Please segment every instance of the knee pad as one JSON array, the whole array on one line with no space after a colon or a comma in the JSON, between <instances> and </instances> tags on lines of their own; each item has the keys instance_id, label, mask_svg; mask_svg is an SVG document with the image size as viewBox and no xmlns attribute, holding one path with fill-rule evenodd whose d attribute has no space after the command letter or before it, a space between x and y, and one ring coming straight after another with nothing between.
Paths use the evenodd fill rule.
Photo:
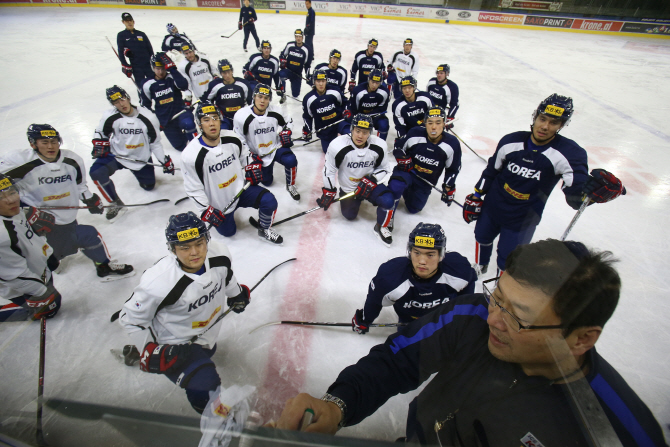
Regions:
<instances>
[{"instance_id":1,"label":"knee pad","mask_svg":"<svg viewBox=\"0 0 670 447\"><path fill-rule=\"evenodd\" d=\"M391 191L387 190L380 194L376 201L376 205L384 209L392 209L394 205L395 200L394 196Z\"/></svg>"},{"instance_id":2,"label":"knee pad","mask_svg":"<svg viewBox=\"0 0 670 447\"><path fill-rule=\"evenodd\" d=\"M146 184L140 183L139 186L145 190L150 191L154 189L155 185L155 183L151 184Z\"/></svg>"},{"instance_id":3,"label":"knee pad","mask_svg":"<svg viewBox=\"0 0 670 447\"><path fill-rule=\"evenodd\" d=\"M223 224L218 227L215 227L218 233L225 237L233 237L236 233L236 224L234 218L234 213L226 214L226 218L223 223Z\"/></svg>"},{"instance_id":4,"label":"knee pad","mask_svg":"<svg viewBox=\"0 0 670 447\"><path fill-rule=\"evenodd\" d=\"M216 390L222 383L214 365L210 358L203 358L192 363L182 372L177 380L177 384L186 391L189 402L196 412L202 414L209 400L209 393Z\"/></svg>"},{"instance_id":5,"label":"knee pad","mask_svg":"<svg viewBox=\"0 0 670 447\"><path fill-rule=\"evenodd\" d=\"M254 207L258 209L268 215L272 214L277 209L278 205L277 201L274 195L269 191L264 189L257 197Z\"/></svg>"},{"instance_id":6,"label":"knee pad","mask_svg":"<svg viewBox=\"0 0 670 447\"><path fill-rule=\"evenodd\" d=\"M394 173L390 179L388 183L388 187L393 195L395 200L401 199L403 193L407 187L408 183L404 176L398 174L402 173ZM401 174L407 174L406 172Z\"/></svg>"},{"instance_id":7,"label":"knee pad","mask_svg":"<svg viewBox=\"0 0 670 447\"><path fill-rule=\"evenodd\" d=\"M281 154L279 162L285 167L288 168L292 168L297 167L298 163L297 159L295 155L292 151L288 150Z\"/></svg>"}]
</instances>

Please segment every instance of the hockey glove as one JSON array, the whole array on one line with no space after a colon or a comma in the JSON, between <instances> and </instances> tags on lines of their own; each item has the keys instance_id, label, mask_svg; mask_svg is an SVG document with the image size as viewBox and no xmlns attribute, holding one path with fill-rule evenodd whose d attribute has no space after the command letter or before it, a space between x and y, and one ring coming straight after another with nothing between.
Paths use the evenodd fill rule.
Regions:
<instances>
[{"instance_id":1,"label":"hockey glove","mask_svg":"<svg viewBox=\"0 0 670 447\"><path fill-rule=\"evenodd\" d=\"M456 189L454 186L453 188L443 183L442 187L442 191L441 200L449 206L453 203L455 197L455 193Z\"/></svg>"},{"instance_id":2,"label":"hockey glove","mask_svg":"<svg viewBox=\"0 0 670 447\"><path fill-rule=\"evenodd\" d=\"M43 294L39 295L35 295L31 296L25 300L26 305L31 308L41 308L50 304L54 301L56 297L59 293L55 288L51 282L47 287L47 290Z\"/></svg>"},{"instance_id":3,"label":"hockey glove","mask_svg":"<svg viewBox=\"0 0 670 447\"><path fill-rule=\"evenodd\" d=\"M303 139L304 141L308 141L312 139L312 133L310 128L305 125L302 130Z\"/></svg>"},{"instance_id":4,"label":"hockey glove","mask_svg":"<svg viewBox=\"0 0 670 447\"><path fill-rule=\"evenodd\" d=\"M123 65L122 66L122 72L129 78L131 78L133 75L133 70L131 66Z\"/></svg>"},{"instance_id":5,"label":"hockey glove","mask_svg":"<svg viewBox=\"0 0 670 447\"><path fill-rule=\"evenodd\" d=\"M466 198L463 204L463 217L466 223L470 223L477 220L482 210L483 198L478 197L474 194L469 194Z\"/></svg>"},{"instance_id":6,"label":"hockey glove","mask_svg":"<svg viewBox=\"0 0 670 447\"><path fill-rule=\"evenodd\" d=\"M593 169L584 187L583 192L591 201L598 203L604 203L613 200L621 195L626 195L626 190L621 181L611 173L602 169Z\"/></svg>"},{"instance_id":7,"label":"hockey glove","mask_svg":"<svg viewBox=\"0 0 670 447\"><path fill-rule=\"evenodd\" d=\"M246 285L240 284L241 290L240 294L234 297L229 297L227 300L227 304L230 309L234 312L239 314L239 313L243 312L250 301L250 290Z\"/></svg>"},{"instance_id":8,"label":"hockey glove","mask_svg":"<svg viewBox=\"0 0 670 447\"><path fill-rule=\"evenodd\" d=\"M207 206L209 207L202 213L201 218L204 221L210 223L213 227L218 227L223 224L225 219L225 215L219 210L211 206Z\"/></svg>"},{"instance_id":9,"label":"hockey glove","mask_svg":"<svg viewBox=\"0 0 670 447\"><path fill-rule=\"evenodd\" d=\"M349 109L345 109L342 114L343 119L349 122L353 115L351 111Z\"/></svg>"},{"instance_id":10,"label":"hockey glove","mask_svg":"<svg viewBox=\"0 0 670 447\"><path fill-rule=\"evenodd\" d=\"M92 142L93 146L92 153L92 158L102 158L107 157L110 153L110 144L109 139L105 138L103 139L93 139Z\"/></svg>"},{"instance_id":11,"label":"hockey glove","mask_svg":"<svg viewBox=\"0 0 670 447\"><path fill-rule=\"evenodd\" d=\"M348 86L348 90L350 94L353 93L354 90L356 86L356 83L354 79L350 80Z\"/></svg>"},{"instance_id":12,"label":"hockey glove","mask_svg":"<svg viewBox=\"0 0 670 447\"><path fill-rule=\"evenodd\" d=\"M388 74L396 72L395 71L395 69L392 64L389 64L386 71Z\"/></svg>"},{"instance_id":13,"label":"hockey glove","mask_svg":"<svg viewBox=\"0 0 670 447\"><path fill-rule=\"evenodd\" d=\"M256 185L262 181L262 160L256 155L254 155L251 162L245 166L245 178L252 186Z\"/></svg>"},{"instance_id":14,"label":"hockey glove","mask_svg":"<svg viewBox=\"0 0 670 447\"><path fill-rule=\"evenodd\" d=\"M361 335L366 334L369 330L369 323L365 322L363 318L363 309L357 309L354 316L352 319L352 331L356 332Z\"/></svg>"},{"instance_id":15,"label":"hockey glove","mask_svg":"<svg viewBox=\"0 0 670 447\"><path fill-rule=\"evenodd\" d=\"M333 202L335 200L336 192L335 188L331 189L323 187L322 190L322 197L316 200L317 205L324 209L325 212Z\"/></svg>"},{"instance_id":16,"label":"hockey glove","mask_svg":"<svg viewBox=\"0 0 670 447\"><path fill-rule=\"evenodd\" d=\"M242 30L243 26L242 22L240 22L242 21L238 22L238 30Z\"/></svg>"},{"instance_id":17,"label":"hockey glove","mask_svg":"<svg viewBox=\"0 0 670 447\"><path fill-rule=\"evenodd\" d=\"M355 191L355 195L360 197L364 199L369 199L372 193L377 186L376 180L372 175L364 177L360 180Z\"/></svg>"},{"instance_id":18,"label":"hockey glove","mask_svg":"<svg viewBox=\"0 0 670 447\"><path fill-rule=\"evenodd\" d=\"M252 23L252 25L255 21L255 19L251 18L248 20L248 23Z\"/></svg>"},{"instance_id":19,"label":"hockey glove","mask_svg":"<svg viewBox=\"0 0 670 447\"><path fill-rule=\"evenodd\" d=\"M386 70L382 70L382 76L384 81L387 80L388 76L388 74Z\"/></svg>"},{"instance_id":20,"label":"hockey glove","mask_svg":"<svg viewBox=\"0 0 670 447\"><path fill-rule=\"evenodd\" d=\"M174 63L166 53L159 53L159 59L163 64L166 70L169 70L176 67Z\"/></svg>"},{"instance_id":21,"label":"hockey glove","mask_svg":"<svg viewBox=\"0 0 670 447\"><path fill-rule=\"evenodd\" d=\"M243 70L243 76L245 80L250 81L255 81L255 78L252 73L246 70Z\"/></svg>"},{"instance_id":22,"label":"hockey glove","mask_svg":"<svg viewBox=\"0 0 670 447\"><path fill-rule=\"evenodd\" d=\"M93 214L102 214L104 210L103 205L98 195L94 193L91 198L87 199L82 199L82 202L87 206L90 213Z\"/></svg>"},{"instance_id":23,"label":"hockey glove","mask_svg":"<svg viewBox=\"0 0 670 447\"><path fill-rule=\"evenodd\" d=\"M287 66L287 60L283 58L280 58L280 67L281 69L285 69Z\"/></svg>"},{"instance_id":24,"label":"hockey glove","mask_svg":"<svg viewBox=\"0 0 670 447\"><path fill-rule=\"evenodd\" d=\"M124 357L124 361L125 365L130 366L134 366L140 359L140 354L136 346L132 345L125 345L123 349L122 353Z\"/></svg>"},{"instance_id":25,"label":"hockey glove","mask_svg":"<svg viewBox=\"0 0 670 447\"><path fill-rule=\"evenodd\" d=\"M293 132L289 129L283 129L283 130L279 132L279 136L282 147L287 148L293 147L293 143L291 137Z\"/></svg>"},{"instance_id":26,"label":"hockey glove","mask_svg":"<svg viewBox=\"0 0 670 447\"><path fill-rule=\"evenodd\" d=\"M397 165L397 167L400 171L405 172L410 172L413 168L412 158L407 156L403 156L405 157L396 157Z\"/></svg>"},{"instance_id":27,"label":"hockey glove","mask_svg":"<svg viewBox=\"0 0 670 447\"><path fill-rule=\"evenodd\" d=\"M453 128L454 126L453 121L454 123L454 118L447 118L445 123L445 127L444 130L447 131Z\"/></svg>"},{"instance_id":28,"label":"hockey glove","mask_svg":"<svg viewBox=\"0 0 670 447\"><path fill-rule=\"evenodd\" d=\"M163 173L168 174L174 175L175 173L175 167L169 155L166 155L163 164Z\"/></svg>"},{"instance_id":29,"label":"hockey glove","mask_svg":"<svg viewBox=\"0 0 670 447\"><path fill-rule=\"evenodd\" d=\"M189 344L169 345L171 344L160 345L150 341L144 348L140 362L140 369L145 372L160 374L169 374L179 369L188 359L190 355L191 345Z\"/></svg>"},{"instance_id":30,"label":"hockey glove","mask_svg":"<svg viewBox=\"0 0 670 447\"><path fill-rule=\"evenodd\" d=\"M31 226L34 232L41 236L51 232L53 230L55 223L55 216L51 214L31 206L26 212L26 217L28 222Z\"/></svg>"},{"instance_id":31,"label":"hockey glove","mask_svg":"<svg viewBox=\"0 0 670 447\"><path fill-rule=\"evenodd\" d=\"M47 260L47 266L52 273L54 271L59 267L60 263L60 261L52 254Z\"/></svg>"},{"instance_id":32,"label":"hockey glove","mask_svg":"<svg viewBox=\"0 0 670 447\"><path fill-rule=\"evenodd\" d=\"M130 59L134 58L134 54L129 48L125 48L124 51L124 56L129 58Z\"/></svg>"}]
</instances>

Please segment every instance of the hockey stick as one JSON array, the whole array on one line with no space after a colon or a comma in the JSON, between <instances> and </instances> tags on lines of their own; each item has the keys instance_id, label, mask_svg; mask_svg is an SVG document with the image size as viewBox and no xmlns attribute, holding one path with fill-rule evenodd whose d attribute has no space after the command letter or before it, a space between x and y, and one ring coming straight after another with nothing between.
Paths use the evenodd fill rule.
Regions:
<instances>
[{"instance_id":1,"label":"hockey stick","mask_svg":"<svg viewBox=\"0 0 670 447\"><path fill-rule=\"evenodd\" d=\"M120 207L133 207L146 206L157 203L162 202L169 202L169 199L160 199L145 203L135 204L113 205L109 205L103 206L103 208ZM37 209L44 210L55 210L78 209L91 209L97 207L79 206L44 206L42 207L36 207Z\"/></svg>"},{"instance_id":2,"label":"hockey stick","mask_svg":"<svg viewBox=\"0 0 670 447\"><path fill-rule=\"evenodd\" d=\"M351 327L352 323L319 322L297 321L278 321L265 324L254 329L249 332L250 334L264 327L283 324L292 325L315 326L347 327ZM407 323L380 323L378 324L371 324L367 327L403 327L407 325Z\"/></svg>"},{"instance_id":3,"label":"hockey stick","mask_svg":"<svg viewBox=\"0 0 670 447\"><path fill-rule=\"evenodd\" d=\"M319 206L299 213L279 221L273 223L271 226L275 226L279 225L283 223L313 212L322 208ZM351 197L355 195L355 191L348 193L343 196L336 199L332 203L337 202ZM261 228L258 221L251 216L249 219L250 224L256 228Z\"/></svg>"},{"instance_id":4,"label":"hockey stick","mask_svg":"<svg viewBox=\"0 0 670 447\"><path fill-rule=\"evenodd\" d=\"M228 38L232 37L232 35L233 35L241 29L239 27L238 29L231 34L231 35L227 36L225 36L221 35L220 37L224 38ZM243 28L247 23L248 25L248 21L243 24L242 25Z\"/></svg>"},{"instance_id":5,"label":"hockey stick","mask_svg":"<svg viewBox=\"0 0 670 447\"><path fill-rule=\"evenodd\" d=\"M581 215L589 204L591 199L587 196L582 203L579 209L576 213L568 226L559 240L564 241L574 226Z\"/></svg>"},{"instance_id":6,"label":"hockey stick","mask_svg":"<svg viewBox=\"0 0 670 447\"><path fill-rule=\"evenodd\" d=\"M441 194L443 194L443 190L439 189L434 185L426 179L425 179L417 174L414 170L410 171L415 174L415 177L421 180L432 187L433 189ZM463 208L463 205L458 202L455 199L453 202L462 208Z\"/></svg>"},{"instance_id":7,"label":"hockey stick","mask_svg":"<svg viewBox=\"0 0 670 447\"><path fill-rule=\"evenodd\" d=\"M453 135L457 137L457 139L461 142L479 158L483 161L486 162L488 161L476 152L459 136L452 130L454 129L449 129L449 130Z\"/></svg>"},{"instance_id":8,"label":"hockey stick","mask_svg":"<svg viewBox=\"0 0 670 447\"><path fill-rule=\"evenodd\" d=\"M120 61L120 58L118 53L107 36L105 36L106 39L110 45L118 60ZM134 83L136 83L135 80L134 74L131 74L132 79Z\"/></svg>"},{"instance_id":9,"label":"hockey stick","mask_svg":"<svg viewBox=\"0 0 670 447\"><path fill-rule=\"evenodd\" d=\"M43 402L44 379L45 361L46 328L46 317L43 316L40 321L40 352L39 361L38 384L37 411L36 420L36 442L38 446L44 446L48 445L44 440L42 424Z\"/></svg>"},{"instance_id":10,"label":"hockey stick","mask_svg":"<svg viewBox=\"0 0 670 447\"><path fill-rule=\"evenodd\" d=\"M179 199L175 202L175 206L182 202L186 200L188 200L189 197L187 196Z\"/></svg>"},{"instance_id":11,"label":"hockey stick","mask_svg":"<svg viewBox=\"0 0 670 447\"><path fill-rule=\"evenodd\" d=\"M232 307L229 307L224 313L219 316L215 322L204 331L200 334L196 336L193 336L189 342L189 344L192 344L204 335L208 331L213 327L227 315L232 311ZM250 289L249 294L255 290L259 286L261 282L265 279L276 269L282 265L288 262L293 261L298 259L296 258L291 258L278 264L271 269Z\"/></svg>"},{"instance_id":12,"label":"hockey stick","mask_svg":"<svg viewBox=\"0 0 670 447\"><path fill-rule=\"evenodd\" d=\"M143 161L129 158L124 156L116 155L112 154L113 157L125 160L141 163L143 163L149 166L159 167L163 167L164 168L165 166L161 164L157 164ZM182 169L178 168L175 168L175 171L179 171Z\"/></svg>"}]
</instances>

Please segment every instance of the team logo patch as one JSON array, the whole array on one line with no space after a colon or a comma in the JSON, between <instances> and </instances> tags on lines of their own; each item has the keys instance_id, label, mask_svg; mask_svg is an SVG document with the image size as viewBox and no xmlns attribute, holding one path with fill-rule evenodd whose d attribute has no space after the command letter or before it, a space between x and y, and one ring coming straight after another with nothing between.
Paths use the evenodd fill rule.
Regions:
<instances>
[{"instance_id":1,"label":"team logo patch","mask_svg":"<svg viewBox=\"0 0 670 447\"><path fill-rule=\"evenodd\" d=\"M521 200L529 200L530 194L524 194L512 189L506 182L503 189L515 198Z\"/></svg>"},{"instance_id":2,"label":"team logo patch","mask_svg":"<svg viewBox=\"0 0 670 447\"><path fill-rule=\"evenodd\" d=\"M530 432L529 432L522 438L521 439L522 445L528 447L544 447L544 445Z\"/></svg>"},{"instance_id":3,"label":"team logo patch","mask_svg":"<svg viewBox=\"0 0 670 447\"><path fill-rule=\"evenodd\" d=\"M335 112L327 116L323 117L323 120L328 120L336 117L337 115L337 113Z\"/></svg>"},{"instance_id":4,"label":"team logo patch","mask_svg":"<svg viewBox=\"0 0 670 447\"><path fill-rule=\"evenodd\" d=\"M43 137L56 137L56 131L52 130L42 130L41 132L40 130L40 135Z\"/></svg>"},{"instance_id":5,"label":"team logo patch","mask_svg":"<svg viewBox=\"0 0 670 447\"><path fill-rule=\"evenodd\" d=\"M199 85L204 85L209 83L209 80L205 80L205 81L199 83Z\"/></svg>"},{"instance_id":6,"label":"team logo patch","mask_svg":"<svg viewBox=\"0 0 670 447\"><path fill-rule=\"evenodd\" d=\"M110 96L110 100L114 101L121 98L122 96L120 92L116 92Z\"/></svg>"},{"instance_id":7,"label":"team logo patch","mask_svg":"<svg viewBox=\"0 0 670 447\"><path fill-rule=\"evenodd\" d=\"M402 86L411 85L411 84L410 80L402 80L401 83Z\"/></svg>"},{"instance_id":8,"label":"team logo patch","mask_svg":"<svg viewBox=\"0 0 670 447\"><path fill-rule=\"evenodd\" d=\"M226 107L226 109L225 110L229 112L236 111L240 109L241 107L242 106L237 106L235 107Z\"/></svg>"},{"instance_id":9,"label":"team logo patch","mask_svg":"<svg viewBox=\"0 0 670 447\"><path fill-rule=\"evenodd\" d=\"M426 168L424 168L418 165L414 165L414 167L417 171L428 174L432 174L433 172L434 171Z\"/></svg>"},{"instance_id":10,"label":"team logo patch","mask_svg":"<svg viewBox=\"0 0 670 447\"><path fill-rule=\"evenodd\" d=\"M191 48L187 45L183 45L185 46L182 46L182 50L185 51L190 49Z\"/></svg>"},{"instance_id":11,"label":"team logo patch","mask_svg":"<svg viewBox=\"0 0 670 447\"><path fill-rule=\"evenodd\" d=\"M415 236L415 240L414 245L418 247L434 248L435 246L435 239L431 237Z\"/></svg>"},{"instance_id":12,"label":"team logo patch","mask_svg":"<svg viewBox=\"0 0 670 447\"><path fill-rule=\"evenodd\" d=\"M200 237L199 229L195 228L191 228L193 229L184 230L177 233L177 237L179 241L185 241Z\"/></svg>"},{"instance_id":13,"label":"team logo patch","mask_svg":"<svg viewBox=\"0 0 670 447\"><path fill-rule=\"evenodd\" d=\"M261 148L265 148L269 147L274 143L271 141L269 142L264 144L260 144L258 145L259 149Z\"/></svg>"},{"instance_id":14,"label":"team logo patch","mask_svg":"<svg viewBox=\"0 0 670 447\"><path fill-rule=\"evenodd\" d=\"M213 106L206 106L201 109L202 113L216 113L216 108Z\"/></svg>"},{"instance_id":15,"label":"team logo patch","mask_svg":"<svg viewBox=\"0 0 670 447\"><path fill-rule=\"evenodd\" d=\"M356 127L364 128L368 129L370 125L369 122L365 121L358 121L356 125Z\"/></svg>"},{"instance_id":16,"label":"team logo patch","mask_svg":"<svg viewBox=\"0 0 670 447\"><path fill-rule=\"evenodd\" d=\"M70 196L70 192L67 192L59 195L55 195L44 197L43 196L43 201L59 200L60 199Z\"/></svg>"},{"instance_id":17,"label":"team logo patch","mask_svg":"<svg viewBox=\"0 0 670 447\"><path fill-rule=\"evenodd\" d=\"M223 183L218 185L219 188L222 189L228 186L232 183L237 179L237 175L234 175L231 179Z\"/></svg>"},{"instance_id":18,"label":"team logo patch","mask_svg":"<svg viewBox=\"0 0 670 447\"><path fill-rule=\"evenodd\" d=\"M443 66L439 66L436 71L445 71Z\"/></svg>"},{"instance_id":19,"label":"team logo patch","mask_svg":"<svg viewBox=\"0 0 670 447\"><path fill-rule=\"evenodd\" d=\"M12 186L11 182L9 179L5 178L5 179L0 180L0 190L8 188Z\"/></svg>"},{"instance_id":20,"label":"team logo patch","mask_svg":"<svg viewBox=\"0 0 670 447\"><path fill-rule=\"evenodd\" d=\"M221 67L221 71L226 71L231 70L230 66L228 65L223 66Z\"/></svg>"},{"instance_id":21,"label":"team logo patch","mask_svg":"<svg viewBox=\"0 0 670 447\"><path fill-rule=\"evenodd\" d=\"M440 109L433 109L429 110L429 116L434 116L441 115L441 113L442 113Z\"/></svg>"},{"instance_id":22,"label":"team logo patch","mask_svg":"<svg viewBox=\"0 0 670 447\"><path fill-rule=\"evenodd\" d=\"M266 95L269 95L270 93L269 89L267 88L262 87L260 88L259 89L259 93Z\"/></svg>"},{"instance_id":23,"label":"team logo patch","mask_svg":"<svg viewBox=\"0 0 670 447\"><path fill-rule=\"evenodd\" d=\"M221 306L218 306L206 321L196 321L192 322L192 329L195 329L205 327L209 324L216 314L221 310Z\"/></svg>"},{"instance_id":24,"label":"team logo patch","mask_svg":"<svg viewBox=\"0 0 670 447\"><path fill-rule=\"evenodd\" d=\"M372 78L372 82L373 81L381 82L381 77L377 76L373 76Z\"/></svg>"},{"instance_id":25,"label":"team logo patch","mask_svg":"<svg viewBox=\"0 0 670 447\"><path fill-rule=\"evenodd\" d=\"M169 103L174 101L174 98L170 97L171 98L167 98L160 101L160 104L164 104Z\"/></svg>"},{"instance_id":26,"label":"team logo patch","mask_svg":"<svg viewBox=\"0 0 670 447\"><path fill-rule=\"evenodd\" d=\"M547 105L545 109L545 113L548 114L560 117L561 116L562 116L565 110L564 108L559 107L551 105Z\"/></svg>"},{"instance_id":27,"label":"team logo patch","mask_svg":"<svg viewBox=\"0 0 670 447\"><path fill-rule=\"evenodd\" d=\"M372 40L370 43L370 45L378 46L378 42L376 40Z\"/></svg>"},{"instance_id":28,"label":"team logo patch","mask_svg":"<svg viewBox=\"0 0 670 447\"><path fill-rule=\"evenodd\" d=\"M145 146L144 145L144 143L140 143L136 145L125 145L126 149L132 150L141 147Z\"/></svg>"},{"instance_id":29,"label":"team logo patch","mask_svg":"<svg viewBox=\"0 0 670 447\"><path fill-rule=\"evenodd\" d=\"M48 244L44 244L42 248L43 254L45 256L47 256L47 252L49 248L49 245Z\"/></svg>"},{"instance_id":30,"label":"team logo patch","mask_svg":"<svg viewBox=\"0 0 670 447\"><path fill-rule=\"evenodd\" d=\"M325 79L327 78L325 73L320 73L318 74L317 74L316 78L317 80L322 79L326 80Z\"/></svg>"}]
</instances>

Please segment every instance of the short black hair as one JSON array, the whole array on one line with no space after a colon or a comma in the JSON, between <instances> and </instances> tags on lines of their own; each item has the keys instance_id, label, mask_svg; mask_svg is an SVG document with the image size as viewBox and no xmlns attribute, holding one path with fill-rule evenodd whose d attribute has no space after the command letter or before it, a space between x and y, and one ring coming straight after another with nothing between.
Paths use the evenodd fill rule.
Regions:
<instances>
[{"instance_id":1,"label":"short black hair","mask_svg":"<svg viewBox=\"0 0 670 447\"><path fill-rule=\"evenodd\" d=\"M566 336L579 327L598 326L603 327L612 315L618 303L622 281L613 266L616 261L610 251L596 252L589 250L583 243L572 241L563 242L553 239L549 239L518 247L507 257L504 274L509 274L518 282L537 288L547 295L553 297L552 306L564 326L563 335Z\"/></svg>"}]
</instances>

